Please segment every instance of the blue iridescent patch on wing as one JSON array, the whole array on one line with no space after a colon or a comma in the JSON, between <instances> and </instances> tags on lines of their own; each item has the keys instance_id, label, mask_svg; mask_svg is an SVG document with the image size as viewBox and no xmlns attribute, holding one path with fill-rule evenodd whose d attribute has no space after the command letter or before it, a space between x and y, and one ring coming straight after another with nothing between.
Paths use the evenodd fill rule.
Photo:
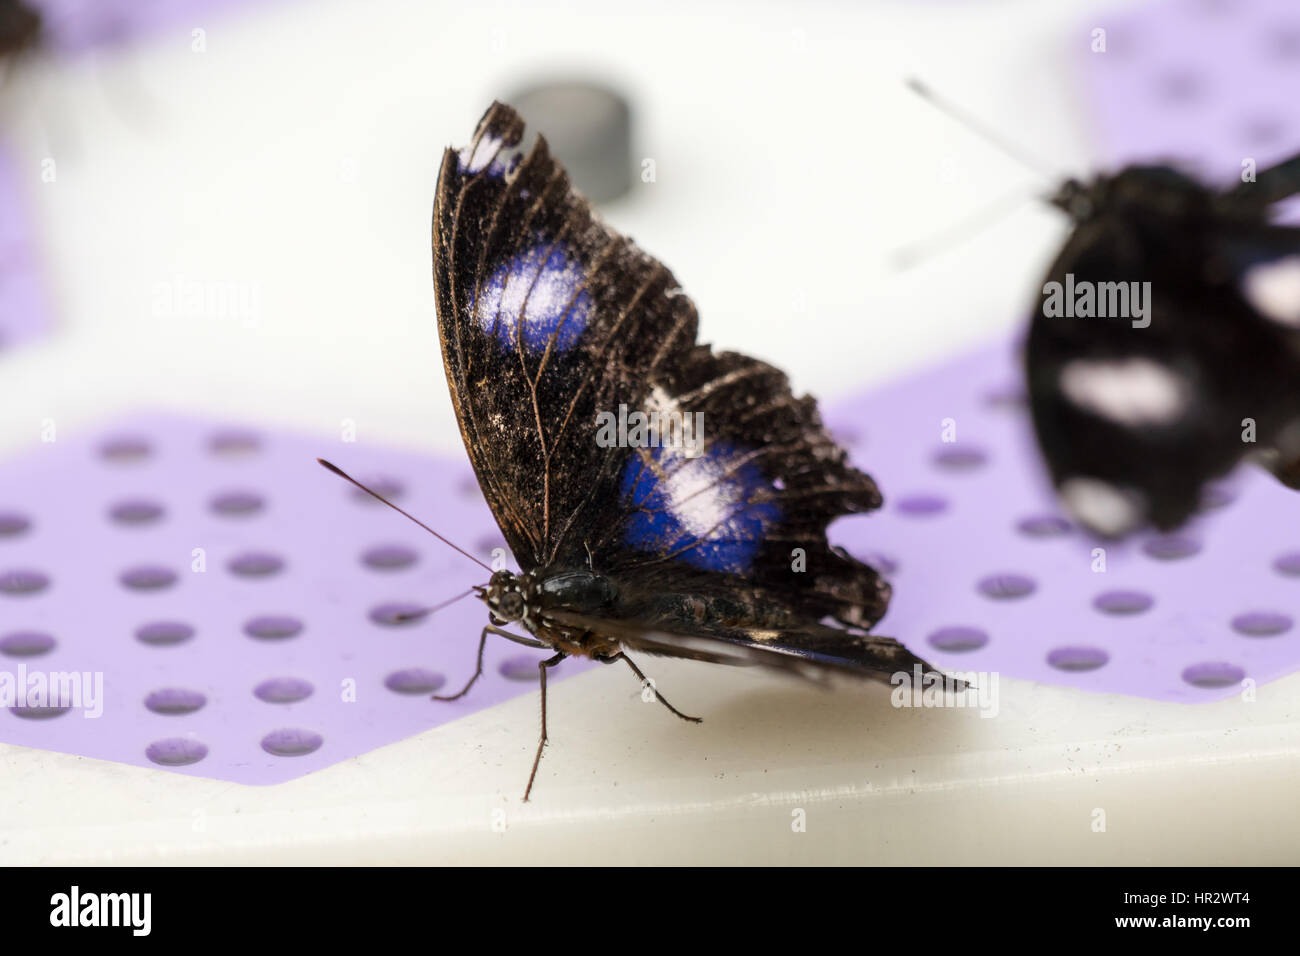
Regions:
<instances>
[{"instance_id":1,"label":"blue iridescent patch on wing","mask_svg":"<svg viewBox=\"0 0 1300 956\"><path fill-rule=\"evenodd\" d=\"M696 458L687 457L681 450L661 447L634 451L623 468L620 491L631 512L625 528L625 541L632 548L658 554L678 553L676 559L705 570L743 574L749 570L763 542L765 531L781 519L781 509L770 497L773 487L756 464L742 461L746 451L717 442Z\"/></svg>"},{"instance_id":2,"label":"blue iridescent patch on wing","mask_svg":"<svg viewBox=\"0 0 1300 956\"><path fill-rule=\"evenodd\" d=\"M551 338L555 337L555 349L562 352L576 344L586 327L591 314L592 299L585 286L585 269L563 242L536 245L496 269L486 282L476 303L475 314L480 327L508 348L514 348L521 337L527 351L543 352Z\"/></svg>"}]
</instances>

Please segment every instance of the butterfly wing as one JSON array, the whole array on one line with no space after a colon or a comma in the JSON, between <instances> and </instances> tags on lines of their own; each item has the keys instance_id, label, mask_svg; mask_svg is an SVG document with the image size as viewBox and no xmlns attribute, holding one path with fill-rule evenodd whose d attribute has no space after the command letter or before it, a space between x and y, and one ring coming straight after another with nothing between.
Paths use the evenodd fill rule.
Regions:
<instances>
[{"instance_id":1,"label":"butterfly wing","mask_svg":"<svg viewBox=\"0 0 1300 956\"><path fill-rule=\"evenodd\" d=\"M511 108L495 103L485 114L469 147L444 154L433 211L433 260L440 337L449 386L465 444L482 489L518 562L527 570L551 564L562 550L582 549L581 537L603 505L592 493L609 494L608 482L600 479L609 450L596 445L593 427L597 412L638 398L646 377L671 356L693 344L696 327L695 307L680 293L671 272L598 221L539 136L530 152L520 149L525 124Z\"/></svg>"},{"instance_id":2,"label":"butterfly wing","mask_svg":"<svg viewBox=\"0 0 1300 956\"><path fill-rule=\"evenodd\" d=\"M901 672L912 674L914 667L931 674L933 668L894 639L877 635L847 633L840 629L806 622L795 626L779 628L750 628L694 625L688 622L666 622L673 630L648 627L644 621L593 617L561 612L557 619L568 626L596 629L617 640L624 649L639 653L736 666L758 666L819 683L826 683L835 676L888 682Z\"/></svg>"},{"instance_id":3,"label":"butterfly wing","mask_svg":"<svg viewBox=\"0 0 1300 956\"><path fill-rule=\"evenodd\" d=\"M1300 410L1295 387L1300 350L1297 324L1267 312L1300 307L1300 258L1300 231L1243 216L1222 216L1206 206L1204 216L1191 215L1174 230L1167 221L1120 209L1080 224L1049 271L1049 281L1078 289L1112 283L1145 283L1149 315L1136 319L1048 315L1046 285L1026 343L1025 364L1035 430L1052 478L1067 507L1085 524L1104 534L1122 534L1146 520L1165 530L1183 523L1198 509L1204 483L1224 474L1253 451L1288 445L1284 435Z\"/></svg>"},{"instance_id":4,"label":"butterfly wing","mask_svg":"<svg viewBox=\"0 0 1300 956\"><path fill-rule=\"evenodd\" d=\"M752 358L695 344L697 312L668 269L598 220L539 138L530 151L522 151L523 123L512 109L496 103L485 115L469 148L445 153L434 208L434 272L444 361L463 437L482 487L511 548L525 570L590 566L611 576L648 578L656 566L681 566L730 587L759 587L770 600L799 603L814 620L828 614L852 626L868 626L884 612L889 588L873 569L828 546L824 531L833 517L878 508L881 498L871 478L853 468L823 428L813 399L794 397L782 372ZM617 421L654 414L664 430L655 443L618 434Z\"/></svg>"},{"instance_id":5,"label":"butterfly wing","mask_svg":"<svg viewBox=\"0 0 1300 956\"><path fill-rule=\"evenodd\" d=\"M706 660L743 659L778 667L819 667L880 675L917 660L892 641L863 634L886 609L890 589L875 570L828 544L825 530L835 517L879 508L881 496L872 479L854 468L825 431L812 398L794 396L784 373L758 360L696 344L696 309L666 268L598 220L539 138L529 151L522 148L523 125L512 109L496 103L484 116L469 147L445 153L434 208L434 273L444 362L463 437L487 499L521 567L545 574L587 567L617 583L618 605L582 617L592 631L618 638L629 648Z\"/></svg>"}]
</instances>

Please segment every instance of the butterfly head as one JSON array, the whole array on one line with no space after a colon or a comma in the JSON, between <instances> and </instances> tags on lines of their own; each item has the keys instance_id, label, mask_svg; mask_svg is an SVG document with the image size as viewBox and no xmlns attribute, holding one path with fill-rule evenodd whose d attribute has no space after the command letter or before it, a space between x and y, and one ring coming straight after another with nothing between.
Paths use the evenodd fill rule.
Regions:
<instances>
[{"instance_id":1,"label":"butterfly head","mask_svg":"<svg viewBox=\"0 0 1300 956\"><path fill-rule=\"evenodd\" d=\"M1069 178L1047 199L1050 204L1063 211L1076 223L1084 222L1092 216L1097 208L1101 183L1086 184L1077 179Z\"/></svg>"},{"instance_id":2,"label":"butterfly head","mask_svg":"<svg viewBox=\"0 0 1300 956\"><path fill-rule=\"evenodd\" d=\"M533 581L530 575L516 575L507 570L499 570L493 573L488 585L478 589L478 597L487 604L493 624L498 625L519 621L527 617L529 606L533 597Z\"/></svg>"},{"instance_id":3,"label":"butterfly head","mask_svg":"<svg viewBox=\"0 0 1300 956\"><path fill-rule=\"evenodd\" d=\"M1134 166L1125 167L1117 173L1100 175L1087 182L1072 178L1065 181L1046 201L1065 212L1077 226L1104 213L1138 216L1145 220L1186 221L1204 215L1213 196L1213 192L1185 173L1171 166Z\"/></svg>"}]
</instances>

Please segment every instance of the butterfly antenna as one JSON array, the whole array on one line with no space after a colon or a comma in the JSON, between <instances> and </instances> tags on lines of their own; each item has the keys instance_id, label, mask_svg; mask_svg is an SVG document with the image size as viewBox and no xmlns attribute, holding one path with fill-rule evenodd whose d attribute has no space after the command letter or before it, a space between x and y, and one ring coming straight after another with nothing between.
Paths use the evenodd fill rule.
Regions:
<instances>
[{"instance_id":1,"label":"butterfly antenna","mask_svg":"<svg viewBox=\"0 0 1300 956\"><path fill-rule=\"evenodd\" d=\"M486 590L480 586L474 586L451 598L430 607L396 614L392 617L395 622L402 623L429 616L444 608L449 606L476 592L481 592Z\"/></svg>"},{"instance_id":2,"label":"butterfly antenna","mask_svg":"<svg viewBox=\"0 0 1300 956\"><path fill-rule=\"evenodd\" d=\"M908 77L905 82L909 89L934 107L1023 165L1049 180L1059 178L1059 174L1043 163L1036 157L969 114L936 95L929 87L914 77Z\"/></svg>"},{"instance_id":3,"label":"butterfly antenna","mask_svg":"<svg viewBox=\"0 0 1300 956\"><path fill-rule=\"evenodd\" d=\"M898 249L893 254L893 264L899 270L905 270L973 237L1034 197L1037 190L1018 189L1005 195L939 235Z\"/></svg>"},{"instance_id":4,"label":"butterfly antenna","mask_svg":"<svg viewBox=\"0 0 1300 956\"><path fill-rule=\"evenodd\" d=\"M365 492L409 519L447 545L492 574L492 568L476 557L453 543L443 536L404 510L355 479L330 462L323 459L317 458L318 463L331 472L349 482L356 487Z\"/></svg>"}]
</instances>

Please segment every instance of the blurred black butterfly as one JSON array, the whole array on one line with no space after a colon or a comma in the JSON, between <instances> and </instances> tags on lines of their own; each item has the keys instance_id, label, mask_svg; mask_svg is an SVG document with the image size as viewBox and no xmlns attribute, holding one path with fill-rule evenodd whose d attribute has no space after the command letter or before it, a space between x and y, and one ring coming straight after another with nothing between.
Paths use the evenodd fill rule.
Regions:
<instances>
[{"instance_id":1,"label":"blurred black butterfly","mask_svg":"<svg viewBox=\"0 0 1300 956\"><path fill-rule=\"evenodd\" d=\"M42 36L43 22L40 12L21 0L0 0L0 85L6 80L13 65L21 56L38 47Z\"/></svg>"},{"instance_id":2,"label":"blurred black butterfly","mask_svg":"<svg viewBox=\"0 0 1300 956\"><path fill-rule=\"evenodd\" d=\"M1184 522L1202 505L1208 483L1247 457L1259 460L1290 487L1300 488L1300 229L1273 224L1274 204L1300 193L1300 155L1248 177L1229 190L1210 189L1171 166L1130 166L1086 185L1069 179L1048 200L1069 215L1075 228L1050 269L1035 308L1023 358L1037 440L1062 501L1081 523L1104 535L1121 535L1145 522L1167 530ZM1027 166L1043 169L1023 150L937 96L919 80L908 79L911 90Z\"/></svg>"},{"instance_id":3,"label":"blurred black butterfly","mask_svg":"<svg viewBox=\"0 0 1300 956\"><path fill-rule=\"evenodd\" d=\"M1084 185L1070 179L1050 201L1070 216L1076 228L1052 266L1027 338L1025 368L1036 435L1063 503L1082 523L1103 534L1118 536L1147 521L1162 529L1176 527L1198 510L1208 481L1224 474L1246 456L1259 459L1290 487L1300 487L1300 229L1270 223L1271 205L1300 191L1300 155L1226 191L1212 190L1168 166L1132 166Z\"/></svg>"},{"instance_id":4,"label":"blurred black butterfly","mask_svg":"<svg viewBox=\"0 0 1300 956\"><path fill-rule=\"evenodd\" d=\"M522 572L496 571L477 594L488 606L490 624L481 632L476 673L452 700L466 693L481 673L484 644L490 634L556 653L539 664L543 731L524 798L528 798L546 739L546 672L570 655L626 664L669 710L688 721L648 681L627 651L717 663L766 665L820 681L835 673L886 680L899 670L931 669L894 640L866 633L885 611L891 589L875 570L827 544L826 527L835 517L879 508L882 499L872 478L854 469L824 429L812 397L794 398L784 373L749 357L696 344L697 311L667 268L599 221L539 137L527 153L520 147L525 126L514 110L496 102L483 117L469 147L444 154L433 209L433 262L439 329L446 372L462 435L482 489ZM601 440L602 417L641 414L701 423L693 444L629 432L625 442Z\"/></svg>"}]
</instances>

